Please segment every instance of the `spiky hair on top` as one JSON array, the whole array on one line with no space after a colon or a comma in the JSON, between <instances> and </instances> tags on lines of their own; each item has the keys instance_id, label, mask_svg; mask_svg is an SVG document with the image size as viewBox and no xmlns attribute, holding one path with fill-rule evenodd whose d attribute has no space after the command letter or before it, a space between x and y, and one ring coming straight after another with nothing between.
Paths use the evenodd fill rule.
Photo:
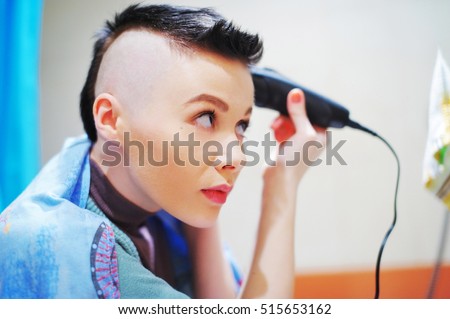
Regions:
<instances>
[{"instance_id":1,"label":"spiky hair on top","mask_svg":"<svg viewBox=\"0 0 450 319\"><path fill-rule=\"evenodd\" d=\"M125 31L133 29L145 29L156 32L166 37L174 44L187 49L202 49L219 54L227 58L239 60L247 64L255 64L261 59L263 51L262 41L258 35L243 31L238 27L210 8L199 8L163 5L149 5L135 4L116 14L113 20L106 22L104 27L97 33L91 63L85 83L80 95L80 112L85 131L92 142L98 140L92 110L95 99L95 87L98 73L104 54L114 40Z\"/></svg>"}]
</instances>

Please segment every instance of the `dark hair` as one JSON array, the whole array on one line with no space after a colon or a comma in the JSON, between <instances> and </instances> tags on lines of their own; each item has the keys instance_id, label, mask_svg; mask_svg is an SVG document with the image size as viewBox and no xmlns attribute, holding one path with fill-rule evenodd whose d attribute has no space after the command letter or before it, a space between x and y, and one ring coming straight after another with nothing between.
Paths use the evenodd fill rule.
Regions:
<instances>
[{"instance_id":1,"label":"dark hair","mask_svg":"<svg viewBox=\"0 0 450 319\"><path fill-rule=\"evenodd\" d=\"M94 47L93 56L86 80L80 95L80 111L85 131L92 142L98 140L92 111L92 107L95 100L95 87L97 76L104 53L115 39L123 32L132 29L142 28L157 32L161 34L182 47L194 49L204 49L232 59L238 59L247 64L255 64L260 60L263 50L262 42L258 35L244 32L210 8L201 8L181 7L165 5L145 5L138 4L130 6L120 13L116 14L113 21L106 21L105 27L98 33Z\"/></svg>"}]
</instances>

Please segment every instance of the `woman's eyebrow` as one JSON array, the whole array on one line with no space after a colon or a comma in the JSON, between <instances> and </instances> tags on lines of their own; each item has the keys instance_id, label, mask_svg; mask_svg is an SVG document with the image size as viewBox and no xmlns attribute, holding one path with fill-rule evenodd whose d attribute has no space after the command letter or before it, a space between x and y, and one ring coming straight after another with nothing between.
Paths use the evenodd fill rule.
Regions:
<instances>
[{"instance_id":1,"label":"woman's eyebrow","mask_svg":"<svg viewBox=\"0 0 450 319\"><path fill-rule=\"evenodd\" d=\"M229 108L229 105L221 99L215 96L208 94L200 94L196 96L187 101L185 104L186 105L193 103L202 102L207 102L213 104L223 112L227 112ZM253 108L254 107L250 106L245 113L245 115L251 114Z\"/></svg>"},{"instance_id":2,"label":"woman's eyebrow","mask_svg":"<svg viewBox=\"0 0 450 319\"><path fill-rule=\"evenodd\" d=\"M201 94L192 98L185 103L185 105L193 103L202 102L207 102L213 104L223 112L227 112L229 108L228 104L219 98L215 96L207 94Z\"/></svg>"}]
</instances>

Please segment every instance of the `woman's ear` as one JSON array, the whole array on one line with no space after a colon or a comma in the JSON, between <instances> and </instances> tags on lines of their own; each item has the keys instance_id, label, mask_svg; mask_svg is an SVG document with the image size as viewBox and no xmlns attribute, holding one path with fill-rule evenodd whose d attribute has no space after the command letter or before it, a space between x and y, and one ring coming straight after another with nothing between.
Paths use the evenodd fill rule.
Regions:
<instances>
[{"instance_id":1,"label":"woman's ear","mask_svg":"<svg viewBox=\"0 0 450 319\"><path fill-rule=\"evenodd\" d=\"M108 93L102 93L98 95L94 102L93 109L93 115L98 136L106 140L117 140L117 134L118 136L117 127L117 123L118 117L120 113L120 105L117 100L114 96Z\"/></svg>"}]
</instances>

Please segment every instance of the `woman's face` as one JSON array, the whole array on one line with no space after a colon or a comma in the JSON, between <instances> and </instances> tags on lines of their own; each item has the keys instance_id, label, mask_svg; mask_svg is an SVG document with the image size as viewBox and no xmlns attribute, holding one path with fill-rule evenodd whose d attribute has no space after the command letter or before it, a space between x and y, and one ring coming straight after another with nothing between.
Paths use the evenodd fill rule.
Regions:
<instances>
[{"instance_id":1,"label":"woman's face","mask_svg":"<svg viewBox=\"0 0 450 319\"><path fill-rule=\"evenodd\" d=\"M227 59L216 54L203 51L184 52L170 47L166 40L144 31L130 32L130 37L137 37L141 43L135 49L128 46L128 50L140 50L138 55L130 53L129 66L122 73L128 73L127 92L115 96L122 109L117 122L117 132L122 144L123 160L129 161L129 165L123 165L128 181L127 185L132 185L127 194L135 194L133 201L145 208L147 203L152 203L164 209L174 216L188 224L199 227L207 227L214 223L230 189L234 185L245 159L240 147L249 121L253 103L253 83L247 66L241 62ZM156 40L160 45L155 49Z\"/></svg>"}]
</instances>

